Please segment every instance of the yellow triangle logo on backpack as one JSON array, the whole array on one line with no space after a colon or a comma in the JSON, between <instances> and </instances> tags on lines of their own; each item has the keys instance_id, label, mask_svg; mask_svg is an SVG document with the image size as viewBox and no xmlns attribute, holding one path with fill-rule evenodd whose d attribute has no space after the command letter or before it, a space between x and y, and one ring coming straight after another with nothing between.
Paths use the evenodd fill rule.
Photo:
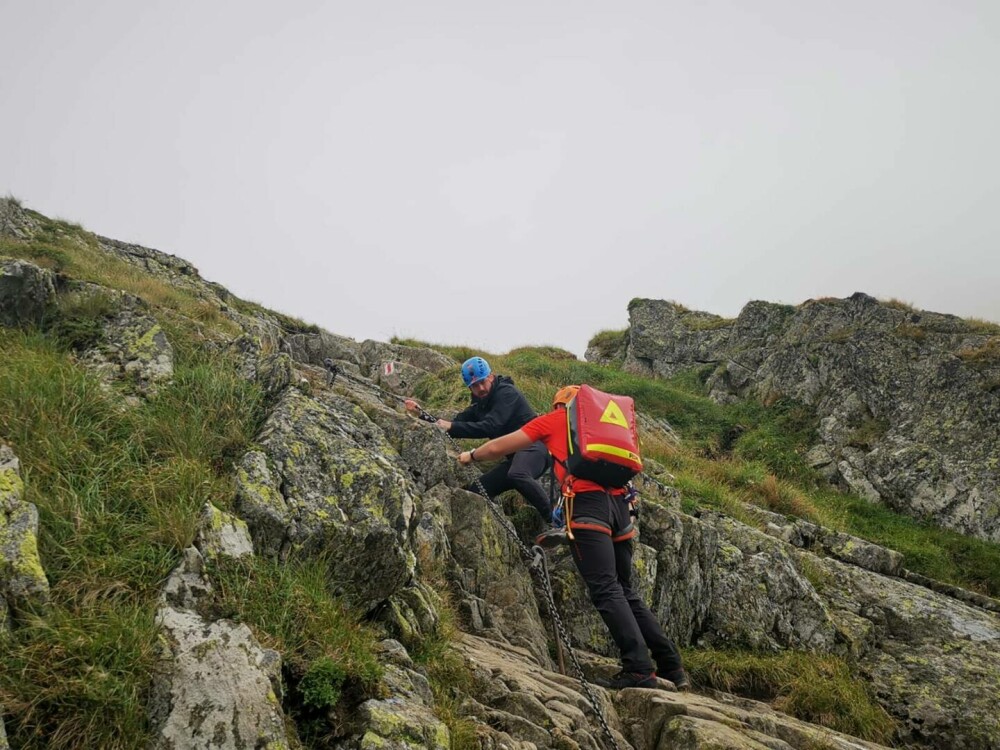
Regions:
<instances>
[{"instance_id":1,"label":"yellow triangle logo on backpack","mask_svg":"<svg viewBox=\"0 0 1000 750\"><path fill-rule=\"evenodd\" d=\"M610 400L599 421L605 423L614 424L624 428L628 429L628 423L621 409L614 400Z\"/></svg>"}]
</instances>

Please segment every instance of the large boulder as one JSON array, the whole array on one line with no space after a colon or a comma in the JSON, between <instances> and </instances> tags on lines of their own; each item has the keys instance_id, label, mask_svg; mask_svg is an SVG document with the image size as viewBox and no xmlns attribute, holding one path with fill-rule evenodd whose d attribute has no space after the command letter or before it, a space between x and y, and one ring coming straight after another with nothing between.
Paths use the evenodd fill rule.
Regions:
<instances>
[{"instance_id":1,"label":"large boulder","mask_svg":"<svg viewBox=\"0 0 1000 750\"><path fill-rule=\"evenodd\" d=\"M99 334L79 354L79 359L107 382L124 381L138 393L151 395L159 385L170 380L174 370L173 348L164 331L144 301L136 296L86 283L77 287L72 294L78 301L82 298L100 298L108 306L108 312L99 319Z\"/></svg>"},{"instance_id":2,"label":"large boulder","mask_svg":"<svg viewBox=\"0 0 1000 750\"><path fill-rule=\"evenodd\" d=\"M814 558L812 564L822 571L819 593L838 625L839 636L855 651L858 673L872 684L882 705L902 722L902 740L936 747L985 749L995 747L1000 739L1000 719L995 710L995 697L1000 694L1000 616L900 579L880 575L833 559Z\"/></svg>"},{"instance_id":3,"label":"large boulder","mask_svg":"<svg viewBox=\"0 0 1000 750\"><path fill-rule=\"evenodd\" d=\"M53 310L56 298L54 276L53 272L26 261L0 257L0 325L15 326L36 325L42 323Z\"/></svg>"},{"instance_id":4,"label":"large boulder","mask_svg":"<svg viewBox=\"0 0 1000 750\"><path fill-rule=\"evenodd\" d=\"M257 552L285 559L290 556L322 556L328 561L331 591L366 611L374 608L410 581L415 563L407 542L415 510L413 487L397 455L380 430L358 406L326 390L314 398L294 389L284 390L258 439L258 448L245 454L238 468L236 513L248 523Z\"/></svg>"},{"instance_id":5,"label":"large boulder","mask_svg":"<svg viewBox=\"0 0 1000 750\"><path fill-rule=\"evenodd\" d=\"M39 521L36 506L23 500L24 485L20 476L19 461L8 446L0 443L0 630L11 620L15 622L31 614L42 614L49 603L49 584L38 553L38 535Z\"/></svg>"},{"instance_id":6,"label":"large boulder","mask_svg":"<svg viewBox=\"0 0 1000 750\"><path fill-rule=\"evenodd\" d=\"M288 747L283 715L272 682L280 673L280 661L276 653L261 648L246 625L223 621L209 622L193 611L164 606L159 612L158 619L163 638L161 662L154 676L149 711L153 739L149 747L157 750L172 750L185 747L208 747L232 750L254 747Z\"/></svg>"}]
</instances>

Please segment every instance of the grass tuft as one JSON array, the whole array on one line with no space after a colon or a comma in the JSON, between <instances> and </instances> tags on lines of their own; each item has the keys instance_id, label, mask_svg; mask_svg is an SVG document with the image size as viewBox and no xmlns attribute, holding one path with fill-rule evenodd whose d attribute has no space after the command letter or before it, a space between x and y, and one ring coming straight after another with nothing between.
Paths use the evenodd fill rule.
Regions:
<instances>
[{"instance_id":1,"label":"grass tuft","mask_svg":"<svg viewBox=\"0 0 1000 750\"><path fill-rule=\"evenodd\" d=\"M877 702L865 682L853 677L847 663L838 657L791 651L774 654L764 654L706 649L691 649L684 652L685 665L696 684L736 693L773 703L776 708L804 720L873 742L890 744L896 732L895 722Z\"/></svg>"}]
</instances>

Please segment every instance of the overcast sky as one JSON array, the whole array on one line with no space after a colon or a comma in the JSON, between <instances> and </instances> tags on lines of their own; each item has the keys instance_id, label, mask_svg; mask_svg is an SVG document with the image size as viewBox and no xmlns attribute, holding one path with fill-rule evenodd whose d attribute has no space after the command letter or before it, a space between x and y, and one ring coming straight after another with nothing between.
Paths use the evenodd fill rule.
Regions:
<instances>
[{"instance_id":1,"label":"overcast sky","mask_svg":"<svg viewBox=\"0 0 1000 750\"><path fill-rule=\"evenodd\" d=\"M887 0L708 2L489 2L278 2L0 0L0 189L42 213L79 222L92 231L181 256L236 294L360 340L398 335L501 352L522 344L555 344L581 355L594 332L627 326L627 303L633 296L676 300L692 308L732 317L753 298L789 303L862 291L936 311L1000 320L1000 1Z\"/></svg>"}]
</instances>

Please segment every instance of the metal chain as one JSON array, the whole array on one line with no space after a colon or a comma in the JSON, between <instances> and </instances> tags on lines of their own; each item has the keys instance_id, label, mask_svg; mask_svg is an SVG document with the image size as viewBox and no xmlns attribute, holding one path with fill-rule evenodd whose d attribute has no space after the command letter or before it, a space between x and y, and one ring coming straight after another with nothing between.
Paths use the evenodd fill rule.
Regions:
<instances>
[{"instance_id":1,"label":"metal chain","mask_svg":"<svg viewBox=\"0 0 1000 750\"><path fill-rule=\"evenodd\" d=\"M527 562L529 568L539 579L545 598L545 602L554 623L560 640L569 656L585 696L590 703L612 750L619 750L619 745L601 709L599 701L584 673L583 668L571 644L570 636L556 605L544 551L539 545L530 548L521 540L514 525L505 515L497 502L487 492L481 480L482 473L477 473L472 479L479 492L486 500L486 506L497 521L512 539ZM358 384L378 391L395 400L406 402L405 398L384 389L373 383L363 381L341 370L328 358L323 361L329 373L328 385L332 385L337 376L341 375ZM419 407L419 419L433 423L439 419ZM448 439L460 453L463 449L453 437L445 433Z\"/></svg>"},{"instance_id":2,"label":"metal chain","mask_svg":"<svg viewBox=\"0 0 1000 750\"><path fill-rule=\"evenodd\" d=\"M543 549L535 544L531 550L522 542L511 522L506 517L497 503L487 492L481 481L480 473L473 478L479 492L486 500L487 507L519 547L523 555L529 562L529 568L538 578L545 596L545 601L558 633L559 638L569 656L581 686L613 750L619 750L618 744L600 706L598 699L586 678L581 665L572 646L569 634L556 605ZM447 437L460 452L461 447L456 440L446 433Z\"/></svg>"}]
</instances>

